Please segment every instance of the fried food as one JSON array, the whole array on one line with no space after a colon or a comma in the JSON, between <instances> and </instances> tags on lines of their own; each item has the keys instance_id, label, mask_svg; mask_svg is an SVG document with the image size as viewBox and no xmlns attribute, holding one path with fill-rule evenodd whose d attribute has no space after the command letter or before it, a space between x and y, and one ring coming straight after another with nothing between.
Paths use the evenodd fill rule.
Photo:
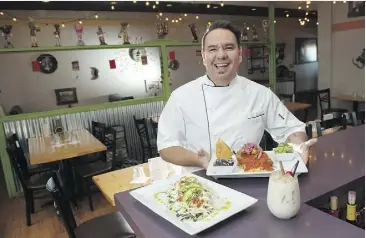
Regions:
<instances>
[{"instance_id":1,"label":"fried food","mask_svg":"<svg viewBox=\"0 0 366 238\"><path fill-rule=\"evenodd\" d=\"M262 150L259 146L251 144L247 144L242 147L242 148L237 154L238 166L244 169L245 172L255 172L272 171L274 170L273 166L273 162L266 153L262 151Z\"/></svg>"},{"instance_id":2,"label":"fried food","mask_svg":"<svg viewBox=\"0 0 366 238\"><path fill-rule=\"evenodd\" d=\"M216 143L216 155L217 159L223 159L227 160L231 159L231 158L233 154L230 148L223 140L219 139Z\"/></svg>"}]
</instances>

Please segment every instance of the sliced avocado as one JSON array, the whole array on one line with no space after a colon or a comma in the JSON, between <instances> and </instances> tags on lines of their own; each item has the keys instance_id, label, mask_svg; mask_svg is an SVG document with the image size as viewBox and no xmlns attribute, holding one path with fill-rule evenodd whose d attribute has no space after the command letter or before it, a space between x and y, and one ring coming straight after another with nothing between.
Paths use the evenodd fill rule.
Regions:
<instances>
[{"instance_id":1,"label":"sliced avocado","mask_svg":"<svg viewBox=\"0 0 366 238\"><path fill-rule=\"evenodd\" d=\"M185 192L184 193L183 197L183 201L186 202L191 198L193 194L198 192L201 191L201 188L194 187L190 189Z\"/></svg>"}]
</instances>

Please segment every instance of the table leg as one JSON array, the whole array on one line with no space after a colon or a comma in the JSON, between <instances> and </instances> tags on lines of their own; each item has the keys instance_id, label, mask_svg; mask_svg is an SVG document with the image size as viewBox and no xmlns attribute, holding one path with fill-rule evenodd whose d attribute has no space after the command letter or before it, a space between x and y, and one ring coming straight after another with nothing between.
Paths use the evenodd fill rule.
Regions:
<instances>
[{"instance_id":1,"label":"table leg","mask_svg":"<svg viewBox=\"0 0 366 238\"><path fill-rule=\"evenodd\" d=\"M309 108L307 108L306 110L305 108L304 121L305 123L307 121L308 113Z\"/></svg>"},{"instance_id":2,"label":"table leg","mask_svg":"<svg viewBox=\"0 0 366 238\"><path fill-rule=\"evenodd\" d=\"M76 195L75 191L73 174L71 162L70 160L62 160L61 162L61 166L60 171L64 185L63 188L64 186L65 193L66 195L74 205L77 210L78 208L78 206L76 200Z\"/></svg>"}]
</instances>

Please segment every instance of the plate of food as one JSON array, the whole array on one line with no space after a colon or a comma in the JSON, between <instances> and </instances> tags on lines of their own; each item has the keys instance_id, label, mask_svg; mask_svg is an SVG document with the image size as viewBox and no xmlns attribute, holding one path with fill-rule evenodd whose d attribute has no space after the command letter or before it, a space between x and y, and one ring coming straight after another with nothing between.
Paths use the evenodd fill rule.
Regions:
<instances>
[{"instance_id":1,"label":"plate of food","mask_svg":"<svg viewBox=\"0 0 366 238\"><path fill-rule=\"evenodd\" d=\"M293 153L294 157L291 159L278 159L274 151L263 151L261 147L253 143L246 143L236 152L231 149L225 142L219 139L216 144L216 153L212 155L209 165L206 171L206 175L221 178L255 177L269 177L272 172L280 169L279 162L282 161L283 166L286 171L290 171L296 163L298 160L299 162L296 173L296 174L307 173L308 170L299 153Z\"/></svg>"},{"instance_id":2,"label":"plate of food","mask_svg":"<svg viewBox=\"0 0 366 238\"><path fill-rule=\"evenodd\" d=\"M246 209L256 203L258 200L247 195L190 173L188 174L178 175L132 191L130 193L134 198L151 210L174 225L190 235L194 235Z\"/></svg>"}]
</instances>

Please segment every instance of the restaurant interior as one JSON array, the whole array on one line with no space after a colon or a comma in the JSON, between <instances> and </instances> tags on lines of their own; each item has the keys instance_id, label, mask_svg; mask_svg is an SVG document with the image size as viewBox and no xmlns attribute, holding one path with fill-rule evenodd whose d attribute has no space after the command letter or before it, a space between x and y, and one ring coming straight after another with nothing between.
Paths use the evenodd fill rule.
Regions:
<instances>
[{"instance_id":1,"label":"restaurant interior","mask_svg":"<svg viewBox=\"0 0 366 238\"><path fill-rule=\"evenodd\" d=\"M0 73L0 237L8 238L89 237L234 237L364 237L365 169L365 1L115 1L1 1L0 6ZM229 20L241 30L242 63L237 74L271 89L292 114L306 124L307 138L317 138L317 143L309 150L309 160L296 177L291 201L299 206L290 218L277 210L283 205L272 206L269 200L273 188L271 173L222 178L207 175L205 170L195 171L190 179L203 178L206 184L220 191L222 196L232 194L231 206L223 206L215 218L185 223L160 205L155 205L158 190L183 177L182 167L164 161L159 154L157 143L160 116L172 92L181 86L205 74L201 53L201 41L206 29L216 20ZM275 152L280 146L266 130L258 146L265 151ZM283 169L280 162L279 173L291 169L293 163ZM300 192L294 201L294 190Z\"/></svg>"}]
</instances>

